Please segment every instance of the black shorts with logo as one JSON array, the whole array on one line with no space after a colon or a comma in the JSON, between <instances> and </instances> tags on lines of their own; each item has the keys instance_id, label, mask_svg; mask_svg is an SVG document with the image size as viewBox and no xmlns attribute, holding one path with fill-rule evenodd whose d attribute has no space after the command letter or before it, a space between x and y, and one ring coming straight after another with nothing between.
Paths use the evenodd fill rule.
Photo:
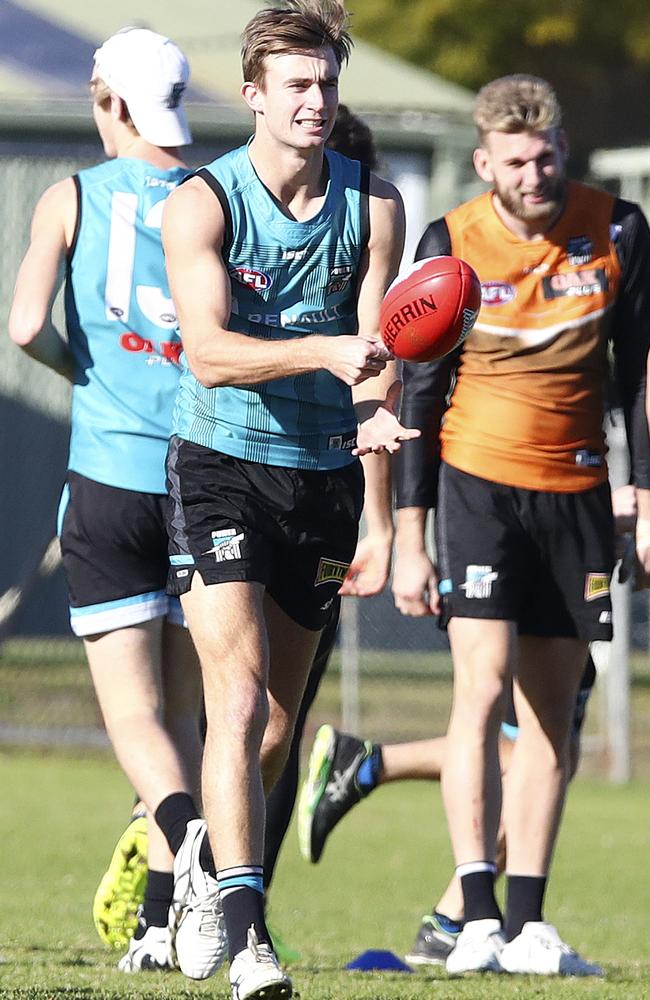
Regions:
<instances>
[{"instance_id":1,"label":"black shorts with logo","mask_svg":"<svg viewBox=\"0 0 650 1000\"><path fill-rule=\"evenodd\" d=\"M71 627L77 636L93 635L142 623L160 617L166 618L174 624L182 625L184 620L178 600L167 595L165 588L168 569L166 522L167 497L163 494L152 494L120 488L97 482L74 472L69 472L59 508L59 530L63 564L69 591Z\"/></svg>"},{"instance_id":2,"label":"black shorts with logo","mask_svg":"<svg viewBox=\"0 0 650 1000\"><path fill-rule=\"evenodd\" d=\"M443 611L440 624L444 628L453 616L517 621L519 633L547 637L574 637L588 641L612 639L612 613L609 587L614 564L614 532L609 485L605 483L582 493L555 493L511 487L475 477L444 463L441 468L436 526L437 553Z\"/></svg>"},{"instance_id":3,"label":"black shorts with logo","mask_svg":"<svg viewBox=\"0 0 650 1000\"><path fill-rule=\"evenodd\" d=\"M170 569L167 592L180 595L189 591L195 570L206 584L239 581L261 582L285 613L301 626L318 631L329 621L332 605L354 554L363 502L363 472L359 461L333 471L314 471L274 466L242 460L173 436L168 450L167 471L170 499L168 517Z\"/></svg>"}]
</instances>

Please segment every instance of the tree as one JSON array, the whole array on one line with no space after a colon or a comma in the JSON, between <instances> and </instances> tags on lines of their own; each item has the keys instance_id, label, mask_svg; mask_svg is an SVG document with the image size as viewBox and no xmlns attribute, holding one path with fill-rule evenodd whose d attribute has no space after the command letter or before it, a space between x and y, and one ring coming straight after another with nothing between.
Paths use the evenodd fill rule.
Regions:
<instances>
[{"instance_id":1,"label":"tree","mask_svg":"<svg viewBox=\"0 0 650 1000\"><path fill-rule=\"evenodd\" d=\"M496 0L350 0L355 34L452 81L477 89L488 80L511 72L531 72L548 78L555 86L565 111L566 123L574 143L585 149L598 145L650 141L650 116L643 95L650 91L650 4L642 0Z\"/></svg>"}]
</instances>

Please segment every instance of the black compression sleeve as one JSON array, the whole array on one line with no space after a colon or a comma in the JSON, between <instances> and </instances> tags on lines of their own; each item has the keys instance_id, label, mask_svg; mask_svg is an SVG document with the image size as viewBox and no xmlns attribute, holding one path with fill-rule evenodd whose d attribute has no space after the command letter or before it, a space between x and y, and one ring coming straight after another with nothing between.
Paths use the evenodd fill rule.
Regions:
<instances>
[{"instance_id":1,"label":"black compression sleeve","mask_svg":"<svg viewBox=\"0 0 650 1000\"><path fill-rule=\"evenodd\" d=\"M403 425L422 430L420 438L404 443L396 457L395 468L396 504L397 508L410 507L435 508L439 463L439 431L461 349L461 347L443 358L431 363L405 363L403 370L403 389L401 419ZM428 226L416 249L415 261L428 257L451 254L451 241L445 220L441 217Z\"/></svg>"},{"instance_id":2,"label":"black compression sleeve","mask_svg":"<svg viewBox=\"0 0 650 1000\"><path fill-rule=\"evenodd\" d=\"M631 464L631 482L643 489L650 489L650 438L646 413L646 368L650 337L650 231L644 215L638 206L620 199L616 201L612 219L615 244L622 270L621 283L614 312L611 334L614 348L616 379L624 411Z\"/></svg>"}]
</instances>

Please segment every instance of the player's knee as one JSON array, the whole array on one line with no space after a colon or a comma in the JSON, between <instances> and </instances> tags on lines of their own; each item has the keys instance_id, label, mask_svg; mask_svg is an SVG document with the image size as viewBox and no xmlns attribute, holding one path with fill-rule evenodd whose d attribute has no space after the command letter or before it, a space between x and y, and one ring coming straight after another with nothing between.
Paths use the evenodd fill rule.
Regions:
<instances>
[{"instance_id":1,"label":"player's knee","mask_svg":"<svg viewBox=\"0 0 650 1000\"><path fill-rule=\"evenodd\" d=\"M259 751L268 721L269 715L268 701L264 685L256 684L252 679L247 685L241 678L241 683L231 687L226 698L211 711L211 706L207 705L207 729L206 740L214 737L220 739L226 738L233 744L246 747L250 751Z\"/></svg>"},{"instance_id":2,"label":"player's knee","mask_svg":"<svg viewBox=\"0 0 650 1000\"><path fill-rule=\"evenodd\" d=\"M291 743L292 729L286 716L272 714L264 734L261 751L262 766L265 785L272 786L281 774L288 758Z\"/></svg>"},{"instance_id":3,"label":"player's knee","mask_svg":"<svg viewBox=\"0 0 650 1000\"><path fill-rule=\"evenodd\" d=\"M505 694L503 681L498 677L474 677L470 681L454 681L454 702L452 714L457 724L462 724L474 731L477 735L489 731L497 731L502 721Z\"/></svg>"}]
</instances>

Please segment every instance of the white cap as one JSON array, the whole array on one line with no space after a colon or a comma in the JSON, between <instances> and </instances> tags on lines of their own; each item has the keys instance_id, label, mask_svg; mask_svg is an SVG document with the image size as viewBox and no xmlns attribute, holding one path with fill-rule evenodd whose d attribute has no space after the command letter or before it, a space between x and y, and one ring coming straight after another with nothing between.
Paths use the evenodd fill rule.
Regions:
<instances>
[{"instance_id":1,"label":"white cap","mask_svg":"<svg viewBox=\"0 0 650 1000\"><path fill-rule=\"evenodd\" d=\"M180 102L189 78L189 64L183 53L169 38L145 28L125 28L110 37L94 54L95 73L109 88L126 102L132 120L139 134L151 144L162 147L173 147L187 145L193 141L184 110Z\"/></svg>"}]
</instances>

